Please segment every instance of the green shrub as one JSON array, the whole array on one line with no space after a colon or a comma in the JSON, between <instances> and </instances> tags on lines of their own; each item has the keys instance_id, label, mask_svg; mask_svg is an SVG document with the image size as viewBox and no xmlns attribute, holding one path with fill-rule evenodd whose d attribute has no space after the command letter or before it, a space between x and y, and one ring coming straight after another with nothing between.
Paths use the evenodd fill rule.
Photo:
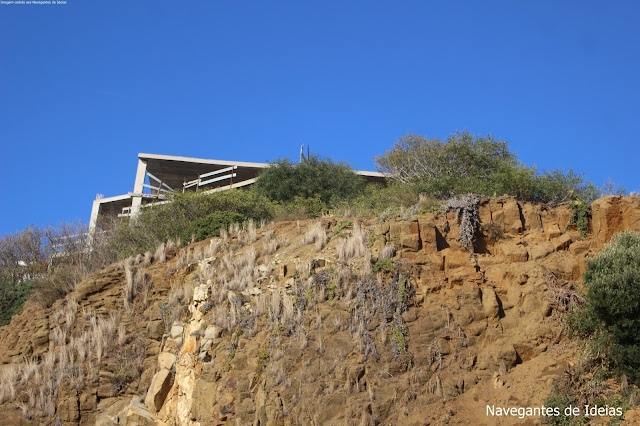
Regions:
<instances>
[{"instance_id":1,"label":"green shrub","mask_svg":"<svg viewBox=\"0 0 640 426\"><path fill-rule=\"evenodd\" d=\"M364 189L363 193L352 199L335 204L335 210L341 215L377 216L386 211L393 210L398 210L412 206L420 202L418 187L412 184L404 184L396 182L388 185L373 183L367 184Z\"/></svg>"},{"instance_id":2,"label":"green shrub","mask_svg":"<svg viewBox=\"0 0 640 426\"><path fill-rule=\"evenodd\" d=\"M292 204L286 204L284 207L288 209L292 207L299 210L307 217L318 217L322 215L327 209L327 203L320 199L321 196L317 195L313 197L306 198L299 196L295 197Z\"/></svg>"},{"instance_id":3,"label":"green shrub","mask_svg":"<svg viewBox=\"0 0 640 426\"><path fill-rule=\"evenodd\" d=\"M587 288L586 303L580 308L575 309L568 319L568 325L578 334L584 337L589 337L588 349L587 353L595 360L603 363L619 374L626 374L630 382L640 384L640 306L640 233L626 231L615 236L607 246L592 260L588 262L583 281Z\"/></svg>"},{"instance_id":4,"label":"green shrub","mask_svg":"<svg viewBox=\"0 0 640 426\"><path fill-rule=\"evenodd\" d=\"M373 272L377 272L383 270L389 272L394 272L395 269L393 263L392 259L380 259L373 265L372 270Z\"/></svg>"},{"instance_id":5,"label":"green shrub","mask_svg":"<svg viewBox=\"0 0 640 426\"><path fill-rule=\"evenodd\" d=\"M554 384L551 393L544 401L544 406L554 408L558 408L559 412L559 416L547 416L543 417L545 423L552 425L565 426L582 424L584 417L573 417L565 414L565 409L571 405L576 406L574 396L561 390L557 384Z\"/></svg>"},{"instance_id":6,"label":"green shrub","mask_svg":"<svg viewBox=\"0 0 640 426\"><path fill-rule=\"evenodd\" d=\"M580 233L583 238L588 232L589 219L591 216L591 209L590 204L583 202L571 202L570 206L572 210L572 214L569 222L567 228L574 226Z\"/></svg>"},{"instance_id":7,"label":"green shrub","mask_svg":"<svg viewBox=\"0 0 640 426\"><path fill-rule=\"evenodd\" d=\"M31 295L34 283L33 281L24 281L19 283L9 282L0 282L0 326L5 325L9 323L13 315L19 312L26 301Z\"/></svg>"},{"instance_id":8,"label":"green shrub","mask_svg":"<svg viewBox=\"0 0 640 426\"><path fill-rule=\"evenodd\" d=\"M184 241L190 241L193 235L194 241L200 241L208 238L220 236L220 229L223 228L228 229L229 225L235 222L240 223L245 220L245 216L237 212L221 211L216 211L208 215L191 223L183 234L181 239Z\"/></svg>"},{"instance_id":9,"label":"green shrub","mask_svg":"<svg viewBox=\"0 0 640 426\"><path fill-rule=\"evenodd\" d=\"M315 156L311 156L297 165L286 159L279 159L261 172L255 184L255 190L260 194L274 201L286 204L290 203L298 197L302 199L318 199L328 206L340 200L353 198L364 191L364 179L358 175L345 163L335 163L330 160L322 160Z\"/></svg>"},{"instance_id":10,"label":"green shrub","mask_svg":"<svg viewBox=\"0 0 640 426\"><path fill-rule=\"evenodd\" d=\"M540 173L533 167L529 167L521 163L514 154L510 152L506 141L496 141L492 136L476 137L467 132L453 134L444 142L437 139L426 139L416 135L407 135L398 140L392 149L375 158L379 170L390 174L394 180L402 183L416 185L419 192L441 199L446 199L458 195L470 193L486 196L512 195L522 200L550 203L559 203L574 200L592 201L596 196L596 187L570 170L566 172L556 170Z\"/></svg>"},{"instance_id":11,"label":"green shrub","mask_svg":"<svg viewBox=\"0 0 640 426\"><path fill-rule=\"evenodd\" d=\"M609 407L606 424L619 426L623 413L633 405L632 396L635 392L634 387L615 387L607 380L608 372L602 368L590 366L579 362L576 367L569 367L566 373L554 379L549 396L544 401L545 406L558 409L558 416L545 416L541 419L547 424L574 426L592 424L602 424L599 419L583 409L587 405L593 407ZM565 412L565 408L572 406L571 415ZM573 412L576 407L578 412Z\"/></svg>"},{"instance_id":12,"label":"green shrub","mask_svg":"<svg viewBox=\"0 0 640 426\"><path fill-rule=\"evenodd\" d=\"M116 229L110 242L118 254L118 258L125 258L134 254L154 249L161 243L171 239L183 238L183 242L189 242L193 233L198 233L197 239L206 235L216 235L219 229L218 225L232 219L241 222L251 219L258 221L271 218L274 212L275 206L269 200L253 191L233 189L209 194L192 192L173 194L170 203L152 207L143 208L139 216L125 221Z\"/></svg>"},{"instance_id":13,"label":"green shrub","mask_svg":"<svg viewBox=\"0 0 640 426\"><path fill-rule=\"evenodd\" d=\"M338 235L342 232L343 229L352 227L354 222L350 221L341 221L341 222L337 224L331 233L327 236L329 240Z\"/></svg>"}]
</instances>

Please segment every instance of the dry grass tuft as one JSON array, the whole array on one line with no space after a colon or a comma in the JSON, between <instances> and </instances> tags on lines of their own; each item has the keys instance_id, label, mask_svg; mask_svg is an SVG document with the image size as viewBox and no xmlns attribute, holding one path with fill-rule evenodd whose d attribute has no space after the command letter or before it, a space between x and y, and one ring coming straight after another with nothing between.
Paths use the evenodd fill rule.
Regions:
<instances>
[{"instance_id":1,"label":"dry grass tuft","mask_svg":"<svg viewBox=\"0 0 640 426\"><path fill-rule=\"evenodd\" d=\"M234 223L236 222L229 224L229 235L233 237L237 237L241 230L241 227L239 223Z\"/></svg>"},{"instance_id":2,"label":"dry grass tuft","mask_svg":"<svg viewBox=\"0 0 640 426\"><path fill-rule=\"evenodd\" d=\"M223 260L226 271L226 276L230 277L229 281L226 284L226 288L233 290L243 291L253 283L255 276L255 261L257 257L257 253L255 247L250 247L243 252L243 254L239 256L233 261L230 254L226 255Z\"/></svg>"},{"instance_id":3,"label":"dry grass tuft","mask_svg":"<svg viewBox=\"0 0 640 426\"><path fill-rule=\"evenodd\" d=\"M320 251L326 245L327 241L327 237L325 229L321 222L315 222L310 225L303 239L303 244L315 243L315 247L316 251Z\"/></svg>"},{"instance_id":4,"label":"dry grass tuft","mask_svg":"<svg viewBox=\"0 0 640 426\"><path fill-rule=\"evenodd\" d=\"M61 326L56 326L52 333L52 339L54 346L56 346L60 347L65 345L66 341L67 332L60 327Z\"/></svg>"},{"instance_id":5,"label":"dry grass tuft","mask_svg":"<svg viewBox=\"0 0 640 426\"><path fill-rule=\"evenodd\" d=\"M257 232L255 224L253 220L254 219L249 219L246 230L243 234L243 242L251 243L256 241L257 239Z\"/></svg>"},{"instance_id":6,"label":"dry grass tuft","mask_svg":"<svg viewBox=\"0 0 640 426\"><path fill-rule=\"evenodd\" d=\"M14 364L10 364L2 367L2 371L0 374L0 403L7 401L14 401L16 394L16 387L15 387L19 374L18 367Z\"/></svg>"},{"instance_id":7,"label":"dry grass tuft","mask_svg":"<svg viewBox=\"0 0 640 426\"><path fill-rule=\"evenodd\" d=\"M152 253L149 251L148 251L144 253L144 255L143 259L141 263L141 266L146 267L150 265L152 261L153 257Z\"/></svg>"},{"instance_id":8,"label":"dry grass tuft","mask_svg":"<svg viewBox=\"0 0 640 426\"><path fill-rule=\"evenodd\" d=\"M269 296L264 292L258 296L256 303L255 312L255 316L259 317L263 315L268 312L269 306Z\"/></svg>"},{"instance_id":9,"label":"dry grass tuft","mask_svg":"<svg viewBox=\"0 0 640 426\"><path fill-rule=\"evenodd\" d=\"M272 322L277 323L280 317L281 311L281 305L282 295L279 290L274 290L271 294L269 305L269 315Z\"/></svg>"},{"instance_id":10,"label":"dry grass tuft","mask_svg":"<svg viewBox=\"0 0 640 426\"><path fill-rule=\"evenodd\" d=\"M157 248L153 257L155 262L158 263L164 263L166 260L166 252L165 243L161 243Z\"/></svg>"},{"instance_id":11,"label":"dry grass tuft","mask_svg":"<svg viewBox=\"0 0 640 426\"><path fill-rule=\"evenodd\" d=\"M309 278L311 274L311 262L307 261L301 263L296 266L296 270L300 277L300 278L305 279Z\"/></svg>"},{"instance_id":12,"label":"dry grass tuft","mask_svg":"<svg viewBox=\"0 0 640 426\"><path fill-rule=\"evenodd\" d=\"M67 327L71 320L66 323L64 327L56 326L52 333L52 339L55 349L44 353L39 364L35 358L28 359L21 365L12 364L4 367L0 375L0 402L16 399L16 383L27 387L24 395L17 404L23 411L28 418L46 418L55 415L57 394L59 386L66 378L71 387L79 391L85 387L85 372L81 363L86 362L89 354L93 357L90 361L91 367L95 366L94 359L99 363L104 354L105 348L109 346L113 347L116 342L115 337L116 331L120 322L120 316L114 313L106 316L98 317L92 314L85 313L90 325L89 329L78 337L71 337L67 344ZM64 316L75 317L77 310L77 302L73 299L69 299L64 309Z\"/></svg>"},{"instance_id":13,"label":"dry grass tuft","mask_svg":"<svg viewBox=\"0 0 640 426\"><path fill-rule=\"evenodd\" d=\"M227 230L224 227L220 229L220 238L224 246L225 244L225 247L228 242L229 238L229 234Z\"/></svg>"},{"instance_id":14,"label":"dry grass tuft","mask_svg":"<svg viewBox=\"0 0 640 426\"><path fill-rule=\"evenodd\" d=\"M23 385L27 384L29 380L38 370L38 364L36 358L25 359L24 365L20 372L21 374L20 380L20 384Z\"/></svg>"},{"instance_id":15,"label":"dry grass tuft","mask_svg":"<svg viewBox=\"0 0 640 426\"><path fill-rule=\"evenodd\" d=\"M290 241L289 240L286 236L282 235L277 237L278 245L281 248L286 247L290 245Z\"/></svg>"},{"instance_id":16,"label":"dry grass tuft","mask_svg":"<svg viewBox=\"0 0 640 426\"><path fill-rule=\"evenodd\" d=\"M367 249L368 238L365 232L361 228L357 222L355 222L351 234L347 240L339 244L338 249L338 253L339 261L346 263L352 258L364 256Z\"/></svg>"},{"instance_id":17,"label":"dry grass tuft","mask_svg":"<svg viewBox=\"0 0 640 426\"><path fill-rule=\"evenodd\" d=\"M215 256L220 250L221 249L221 245L220 241L212 239L208 245L206 247L204 251L204 258L211 258Z\"/></svg>"},{"instance_id":18,"label":"dry grass tuft","mask_svg":"<svg viewBox=\"0 0 640 426\"><path fill-rule=\"evenodd\" d=\"M365 248L365 252L363 258L363 263L362 267L360 271L360 276L363 278L370 276L372 273L372 256L371 251L369 248Z\"/></svg>"},{"instance_id":19,"label":"dry grass tuft","mask_svg":"<svg viewBox=\"0 0 640 426\"><path fill-rule=\"evenodd\" d=\"M126 311L130 312L131 308L131 303L133 302L134 294L134 282L133 275L134 271L132 270L133 258L130 257L125 260L124 263L125 280L123 288L123 294L124 306Z\"/></svg>"},{"instance_id":20,"label":"dry grass tuft","mask_svg":"<svg viewBox=\"0 0 640 426\"><path fill-rule=\"evenodd\" d=\"M389 259L394 257L396 253L396 249L395 245L391 244L393 245L385 245L385 246L381 251L379 258L382 259Z\"/></svg>"},{"instance_id":21,"label":"dry grass tuft","mask_svg":"<svg viewBox=\"0 0 640 426\"><path fill-rule=\"evenodd\" d=\"M269 255L272 254L277 251L278 247L278 243L276 239L275 238L267 240L263 240L263 251L265 255Z\"/></svg>"}]
</instances>

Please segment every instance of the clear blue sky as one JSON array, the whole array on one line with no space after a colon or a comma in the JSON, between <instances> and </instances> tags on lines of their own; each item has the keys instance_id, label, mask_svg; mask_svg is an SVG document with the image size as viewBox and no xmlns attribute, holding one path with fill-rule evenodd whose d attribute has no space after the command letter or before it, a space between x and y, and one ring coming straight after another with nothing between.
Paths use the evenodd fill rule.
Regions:
<instances>
[{"instance_id":1,"label":"clear blue sky","mask_svg":"<svg viewBox=\"0 0 640 426\"><path fill-rule=\"evenodd\" d=\"M640 158L640 3L636 1L316 1L257 1L67 0L67 5L0 5L0 235L34 224L43 225L78 219L87 222L96 193L112 196L132 191L138 152L260 162L284 156L295 158L301 144L310 144L312 152L349 162L354 168L374 170L373 157L391 148L395 140L409 132L442 139L459 129L507 140L523 162L543 168L572 168L599 185L609 178L631 191L640 191L638 166Z\"/></svg>"}]
</instances>

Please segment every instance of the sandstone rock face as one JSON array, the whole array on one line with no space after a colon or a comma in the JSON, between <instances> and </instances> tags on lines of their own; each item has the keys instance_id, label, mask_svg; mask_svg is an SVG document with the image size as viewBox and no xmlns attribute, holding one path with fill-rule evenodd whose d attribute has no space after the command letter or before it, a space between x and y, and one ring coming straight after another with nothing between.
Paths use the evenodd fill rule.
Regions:
<instances>
[{"instance_id":1,"label":"sandstone rock face","mask_svg":"<svg viewBox=\"0 0 640 426\"><path fill-rule=\"evenodd\" d=\"M627 197L615 196L607 196L599 199L593 202L591 208L592 213L591 224L592 233L595 237L596 244L600 248L611 239L613 235L626 229L636 230L640 230L640 196Z\"/></svg>"},{"instance_id":2,"label":"sandstone rock face","mask_svg":"<svg viewBox=\"0 0 640 426\"><path fill-rule=\"evenodd\" d=\"M153 412L158 412L162 407L173 383L173 375L171 370L162 367L154 376L144 401L148 409Z\"/></svg>"},{"instance_id":3,"label":"sandstone rock face","mask_svg":"<svg viewBox=\"0 0 640 426\"><path fill-rule=\"evenodd\" d=\"M148 426L157 425L157 420L154 415L150 413L145 404L141 401L139 397L133 397L133 398L129 405L119 413L113 420L112 424L120 424L128 426Z\"/></svg>"},{"instance_id":4,"label":"sandstone rock face","mask_svg":"<svg viewBox=\"0 0 640 426\"><path fill-rule=\"evenodd\" d=\"M504 258L510 262L527 262L529 255L526 248L522 245L518 244L509 241L500 245L500 250Z\"/></svg>"},{"instance_id":5,"label":"sandstone rock face","mask_svg":"<svg viewBox=\"0 0 640 426\"><path fill-rule=\"evenodd\" d=\"M183 334L184 328L182 325L173 325L170 332L170 337L175 339L177 338L181 338Z\"/></svg>"},{"instance_id":6,"label":"sandstone rock face","mask_svg":"<svg viewBox=\"0 0 640 426\"><path fill-rule=\"evenodd\" d=\"M193 294L193 301L196 302L202 302L207 300L209 295L209 286L205 285L202 285L195 288Z\"/></svg>"},{"instance_id":7,"label":"sandstone rock face","mask_svg":"<svg viewBox=\"0 0 640 426\"><path fill-rule=\"evenodd\" d=\"M549 207L504 197L482 200L478 207L481 228L476 232L473 253L460 247L460 225L454 215L426 213L383 221L357 219L366 238L362 254L345 260L338 255L340 244L355 243L354 226L343 226L320 251L300 241L311 221L279 223L258 231L257 242L232 234L219 252L178 265L177 261L207 247L207 241L171 251L167 263L139 267L152 284L147 294L135 297L131 311L125 310L121 291L126 278L122 264L113 265L83 281L72 295L45 311L31 300L9 326L0 328L0 366L21 365L33 357L42 365L47 356L72 348L71 343L97 327L97 320L117 313L119 321L98 358L96 345L80 339L88 349L82 362L77 348L72 352L75 365L66 364L52 409L63 424L215 425L220 424L472 424L484 415L487 403L503 404L527 406L540 405L550 390L549 380L565 373L567 363L577 352L564 337L552 286L579 285L587 257L593 256L615 233L627 228L640 230L640 202L638 197L606 197L594 202L589 234L584 237L567 226L571 212L568 206ZM56 418L37 413L26 419L13 402L1 402L0 416L11 424L52 424ZM269 230L291 242L266 256L261 238ZM16 395L22 401L29 401L29 388L16 378ZM328 234L347 219L321 219ZM392 246L396 250L386 265L379 262L381 251ZM183 286L187 296L177 305L169 295ZM77 306L68 319L64 313L73 298ZM624 416L635 420L637 412Z\"/></svg>"},{"instance_id":8,"label":"sandstone rock face","mask_svg":"<svg viewBox=\"0 0 640 426\"><path fill-rule=\"evenodd\" d=\"M158 366L162 369L171 370L174 365L177 358L174 354L167 352L163 352L159 354L158 359Z\"/></svg>"}]
</instances>

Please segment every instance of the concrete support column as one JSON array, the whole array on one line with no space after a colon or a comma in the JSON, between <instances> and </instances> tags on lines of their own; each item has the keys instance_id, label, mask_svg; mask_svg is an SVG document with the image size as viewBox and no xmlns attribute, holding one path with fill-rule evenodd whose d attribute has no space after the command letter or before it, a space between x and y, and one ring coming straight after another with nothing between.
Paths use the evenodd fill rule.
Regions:
<instances>
[{"instance_id":1,"label":"concrete support column","mask_svg":"<svg viewBox=\"0 0 640 426\"><path fill-rule=\"evenodd\" d=\"M144 189L143 185L145 180L147 168L147 164L139 158L138 164L134 186L133 193L136 194L142 194ZM137 196L132 197L131 216L137 216L140 210L141 202L143 197Z\"/></svg>"},{"instance_id":2,"label":"concrete support column","mask_svg":"<svg viewBox=\"0 0 640 426\"><path fill-rule=\"evenodd\" d=\"M97 199L93 201L88 233L90 243L92 243L94 239L96 230L98 217L100 213L101 205L101 199Z\"/></svg>"}]
</instances>

